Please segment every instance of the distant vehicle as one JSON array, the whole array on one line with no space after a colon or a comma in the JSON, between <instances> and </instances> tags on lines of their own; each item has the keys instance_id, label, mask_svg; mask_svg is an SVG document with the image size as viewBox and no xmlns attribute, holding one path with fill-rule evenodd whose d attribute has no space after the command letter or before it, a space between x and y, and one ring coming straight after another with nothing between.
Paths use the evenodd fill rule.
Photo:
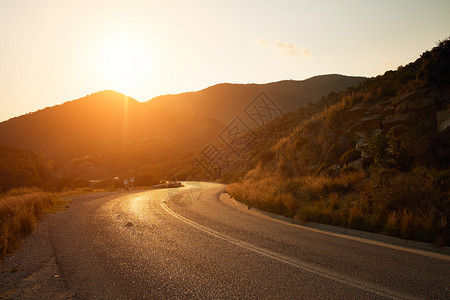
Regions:
<instances>
[{"instance_id":1,"label":"distant vehicle","mask_svg":"<svg viewBox=\"0 0 450 300\"><path fill-rule=\"evenodd\" d=\"M176 188L184 186L178 181L164 181L163 183L155 185L152 186L153 189L172 188Z\"/></svg>"}]
</instances>

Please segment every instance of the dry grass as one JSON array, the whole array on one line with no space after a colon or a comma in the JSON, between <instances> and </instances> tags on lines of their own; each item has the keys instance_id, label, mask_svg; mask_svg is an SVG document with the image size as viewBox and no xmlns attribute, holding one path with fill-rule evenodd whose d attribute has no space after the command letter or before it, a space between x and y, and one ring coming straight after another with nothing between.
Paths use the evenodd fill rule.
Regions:
<instances>
[{"instance_id":1,"label":"dry grass","mask_svg":"<svg viewBox=\"0 0 450 300\"><path fill-rule=\"evenodd\" d=\"M397 236L399 233L398 223L398 219L396 211L392 211L394 212L389 213L386 223L384 227L384 232L389 235Z\"/></svg>"},{"instance_id":2,"label":"dry grass","mask_svg":"<svg viewBox=\"0 0 450 300\"><path fill-rule=\"evenodd\" d=\"M0 195L0 260L10 254L19 247L21 240L26 236L31 234L36 226L38 220L44 216L44 214L50 212L59 208L59 203L54 195L35 188L22 188L9 191L7 194Z\"/></svg>"},{"instance_id":3,"label":"dry grass","mask_svg":"<svg viewBox=\"0 0 450 300\"><path fill-rule=\"evenodd\" d=\"M432 242L440 246L448 246L450 242L450 233L447 223L450 218L450 193L448 187L448 171L439 172L421 169L406 174L398 172L381 174L369 177L363 172L344 174L338 177L310 176L285 179L275 175L257 180L248 180L241 183L230 184L227 188L228 192L237 200L260 209L292 217L301 222L310 221L374 232L427 242Z\"/></svg>"}]
</instances>

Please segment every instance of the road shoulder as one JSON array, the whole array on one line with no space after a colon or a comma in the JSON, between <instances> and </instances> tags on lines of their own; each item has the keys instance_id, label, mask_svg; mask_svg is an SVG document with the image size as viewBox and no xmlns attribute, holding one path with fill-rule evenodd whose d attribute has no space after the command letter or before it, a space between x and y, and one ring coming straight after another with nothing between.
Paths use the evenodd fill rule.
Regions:
<instances>
[{"instance_id":1,"label":"road shoulder","mask_svg":"<svg viewBox=\"0 0 450 300\"><path fill-rule=\"evenodd\" d=\"M33 299L37 298L46 299L71 299L73 296L67 287L63 279L60 275L52 244L49 237L49 229L52 225L52 220L56 214L51 214L39 221L38 228L34 231L32 235L28 236L22 244L20 249L15 252L14 255L6 257L4 262L0 263L0 299Z\"/></svg>"}]
</instances>

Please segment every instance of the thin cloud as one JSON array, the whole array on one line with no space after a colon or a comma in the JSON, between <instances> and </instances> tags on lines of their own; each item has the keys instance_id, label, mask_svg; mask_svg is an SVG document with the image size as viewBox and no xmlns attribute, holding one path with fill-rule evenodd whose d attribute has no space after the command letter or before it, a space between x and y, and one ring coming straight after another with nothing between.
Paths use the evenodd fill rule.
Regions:
<instances>
[{"instance_id":1,"label":"thin cloud","mask_svg":"<svg viewBox=\"0 0 450 300\"><path fill-rule=\"evenodd\" d=\"M296 45L292 43L287 43L280 41L273 41L271 42L263 39L259 39L258 42L261 46L267 47L269 46L279 51L284 54L295 56L304 57L308 57L312 56L312 54L310 50L306 48L301 48Z\"/></svg>"},{"instance_id":2,"label":"thin cloud","mask_svg":"<svg viewBox=\"0 0 450 300\"><path fill-rule=\"evenodd\" d=\"M269 45L269 42L268 41L263 39L259 39L258 42L260 45L267 46Z\"/></svg>"}]
</instances>

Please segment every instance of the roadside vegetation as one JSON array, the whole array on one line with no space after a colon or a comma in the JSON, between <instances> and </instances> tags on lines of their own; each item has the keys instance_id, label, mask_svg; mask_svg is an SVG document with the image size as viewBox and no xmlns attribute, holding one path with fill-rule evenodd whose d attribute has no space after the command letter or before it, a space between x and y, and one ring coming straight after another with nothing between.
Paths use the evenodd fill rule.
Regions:
<instances>
[{"instance_id":1,"label":"roadside vegetation","mask_svg":"<svg viewBox=\"0 0 450 300\"><path fill-rule=\"evenodd\" d=\"M439 246L448 246L450 237L448 219L450 212L449 190L450 170L441 171L419 168L407 173L403 173L394 169L381 171L370 175L364 172L353 172L333 177L323 176L306 176L286 179L276 175L256 180L245 180L239 183L232 183L227 188L228 192L236 199L252 207L291 217L301 223L309 221L384 234L409 239L433 243Z\"/></svg>"},{"instance_id":2,"label":"roadside vegetation","mask_svg":"<svg viewBox=\"0 0 450 300\"><path fill-rule=\"evenodd\" d=\"M54 194L46 192L37 188L20 188L10 190L8 193L0 195L0 259L4 259L4 257L11 254L19 247L22 239L31 234L37 225L37 221L43 217L47 213L58 210L62 207L63 202L57 198Z\"/></svg>"}]
</instances>

